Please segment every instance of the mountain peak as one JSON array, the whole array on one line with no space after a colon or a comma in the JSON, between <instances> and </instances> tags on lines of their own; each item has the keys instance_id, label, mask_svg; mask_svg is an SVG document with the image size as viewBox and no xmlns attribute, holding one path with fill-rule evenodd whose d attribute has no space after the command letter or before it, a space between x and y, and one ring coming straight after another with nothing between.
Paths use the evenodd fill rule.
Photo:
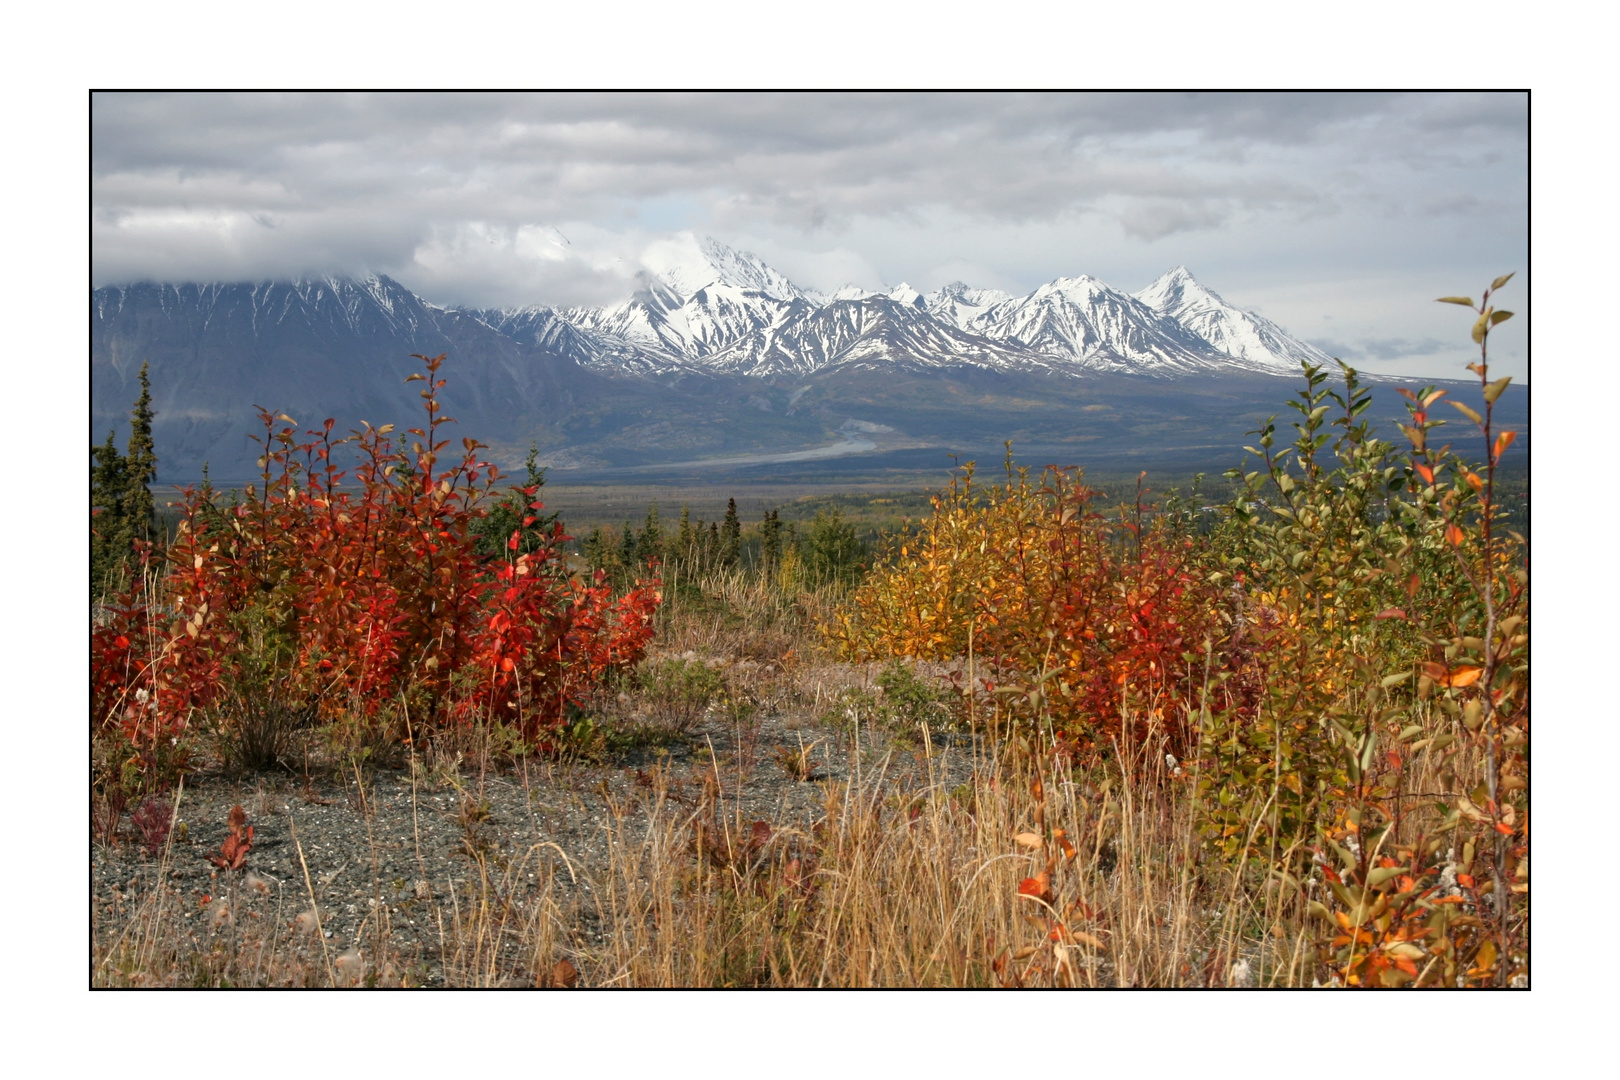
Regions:
<instances>
[{"instance_id":1,"label":"mountain peak","mask_svg":"<svg viewBox=\"0 0 1620 1080\"><path fill-rule=\"evenodd\" d=\"M746 290L761 292L780 300L805 299L805 292L753 253L735 249L711 237L686 232L654 243L643 253L642 264L681 297L691 297L707 286L720 284Z\"/></svg>"},{"instance_id":2,"label":"mountain peak","mask_svg":"<svg viewBox=\"0 0 1620 1080\"><path fill-rule=\"evenodd\" d=\"M922 294L905 282L901 282L888 293L889 298L902 305L920 308L926 308L926 302Z\"/></svg>"},{"instance_id":3,"label":"mountain peak","mask_svg":"<svg viewBox=\"0 0 1620 1080\"><path fill-rule=\"evenodd\" d=\"M1239 309L1196 281L1185 266L1178 266L1166 272L1134 297L1159 313L1175 320L1225 353L1249 366L1276 373L1297 373L1301 360L1318 364L1330 362L1330 358L1319 349L1291 336L1278 325L1259 315Z\"/></svg>"},{"instance_id":4,"label":"mountain peak","mask_svg":"<svg viewBox=\"0 0 1620 1080\"><path fill-rule=\"evenodd\" d=\"M1184 265L1179 265L1162 274L1134 296L1156 310L1174 316L1176 311L1188 305L1201 302L1229 306L1215 293L1199 283Z\"/></svg>"}]
</instances>

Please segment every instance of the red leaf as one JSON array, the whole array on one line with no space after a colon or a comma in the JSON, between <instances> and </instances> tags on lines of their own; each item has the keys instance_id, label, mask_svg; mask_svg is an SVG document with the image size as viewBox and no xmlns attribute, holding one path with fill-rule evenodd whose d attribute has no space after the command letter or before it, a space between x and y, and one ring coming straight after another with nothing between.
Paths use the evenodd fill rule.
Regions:
<instances>
[{"instance_id":1,"label":"red leaf","mask_svg":"<svg viewBox=\"0 0 1620 1080\"><path fill-rule=\"evenodd\" d=\"M1377 614L1376 619L1398 619L1403 620L1408 618L1407 614L1403 609L1392 607L1383 610Z\"/></svg>"},{"instance_id":2,"label":"red leaf","mask_svg":"<svg viewBox=\"0 0 1620 1080\"><path fill-rule=\"evenodd\" d=\"M760 820L753 823L751 827L749 842L749 847L756 850L764 846L769 841L772 831L770 826L767 822Z\"/></svg>"}]
</instances>

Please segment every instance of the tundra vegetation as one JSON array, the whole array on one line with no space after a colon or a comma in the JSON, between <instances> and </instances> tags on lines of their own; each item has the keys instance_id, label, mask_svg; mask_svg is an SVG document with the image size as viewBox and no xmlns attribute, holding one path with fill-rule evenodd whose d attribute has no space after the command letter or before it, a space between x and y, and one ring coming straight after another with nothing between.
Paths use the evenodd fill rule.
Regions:
<instances>
[{"instance_id":1,"label":"tundra vegetation","mask_svg":"<svg viewBox=\"0 0 1620 1080\"><path fill-rule=\"evenodd\" d=\"M531 456L525 483L507 487L470 437L453 450L440 403L442 357L422 360L424 418L404 435L368 426L343 438L264 411L260 480L238 491L186 488L170 538L154 527L149 401L143 390L127 458L109 442L94 451L91 761L94 844L152 863L148 885L91 916L94 985L298 985L1483 986L1528 985L1529 556L1501 506L1498 474L1516 436L1493 425L1493 406L1510 380L1490 378L1487 349L1501 277L1479 298L1444 298L1473 310L1478 397L1404 390L1409 415L1394 439L1375 431L1357 372L1305 366L1291 422L1261 427L1223 505L1147 491L1111 507L1076 468L1006 468L992 484L970 462L933 496L928 516L869 547L835 511L806 522L677 519L593 530L572 553ZM259 890L251 815L235 806L216 852L203 926L163 871L185 856L184 807L198 786L275 775L350 784L369 838L379 786L409 787L411 821L442 791L467 839L458 881L418 880L410 902L430 940L410 953L390 941L391 904L374 902L350 949L334 959L320 928L332 914L318 895L288 798L300 912L238 918ZM527 848L489 837L483 777L498 772L580 791L591 776L600 850L572 852L541 832ZM749 821L735 792L762 769L812 798L810 813ZM769 760L755 752L764 720L799 717Z\"/></svg>"}]
</instances>

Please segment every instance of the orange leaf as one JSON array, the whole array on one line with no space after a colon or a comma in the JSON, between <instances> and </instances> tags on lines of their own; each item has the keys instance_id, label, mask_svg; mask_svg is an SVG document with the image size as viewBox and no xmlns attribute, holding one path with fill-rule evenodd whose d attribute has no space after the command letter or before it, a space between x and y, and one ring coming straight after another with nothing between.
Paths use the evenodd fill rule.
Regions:
<instances>
[{"instance_id":1,"label":"orange leaf","mask_svg":"<svg viewBox=\"0 0 1620 1080\"><path fill-rule=\"evenodd\" d=\"M1498 461L1505 450L1516 438L1516 431L1503 431L1498 436L1493 447L1492 456L1493 462Z\"/></svg>"},{"instance_id":2,"label":"orange leaf","mask_svg":"<svg viewBox=\"0 0 1620 1080\"><path fill-rule=\"evenodd\" d=\"M1077 943L1087 945L1095 949L1101 950L1106 949L1106 945L1096 937L1086 932L1070 930L1070 937Z\"/></svg>"},{"instance_id":3,"label":"orange leaf","mask_svg":"<svg viewBox=\"0 0 1620 1080\"><path fill-rule=\"evenodd\" d=\"M1444 680L1437 680L1450 687L1461 688L1471 685L1478 680L1482 672L1481 667L1463 666L1450 671Z\"/></svg>"},{"instance_id":4,"label":"orange leaf","mask_svg":"<svg viewBox=\"0 0 1620 1080\"><path fill-rule=\"evenodd\" d=\"M1434 476L1432 468L1424 464L1416 464L1415 471L1423 478L1425 482L1432 485L1434 482Z\"/></svg>"},{"instance_id":5,"label":"orange leaf","mask_svg":"<svg viewBox=\"0 0 1620 1080\"><path fill-rule=\"evenodd\" d=\"M1029 832L1025 832L1014 835L1013 839L1019 846L1035 849L1043 846L1041 838L1037 834Z\"/></svg>"},{"instance_id":6,"label":"orange leaf","mask_svg":"<svg viewBox=\"0 0 1620 1080\"><path fill-rule=\"evenodd\" d=\"M549 982L551 986L559 988L571 988L576 984L578 977L578 972L574 965L564 957L555 964L550 974Z\"/></svg>"},{"instance_id":7,"label":"orange leaf","mask_svg":"<svg viewBox=\"0 0 1620 1080\"><path fill-rule=\"evenodd\" d=\"M1407 614L1403 609L1391 607L1383 610L1377 614L1376 619L1404 619L1408 618Z\"/></svg>"},{"instance_id":8,"label":"orange leaf","mask_svg":"<svg viewBox=\"0 0 1620 1080\"><path fill-rule=\"evenodd\" d=\"M1464 533L1456 524L1448 524L1446 532L1447 541L1454 546L1461 546L1464 539Z\"/></svg>"},{"instance_id":9,"label":"orange leaf","mask_svg":"<svg viewBox=\"0 0 1620 1080\"><path fill-rule=\"evenodd\" d=\"M1498 832L1504 835L1512 835L1513 830L1511 826L1504 822L1497 822L1494 827Z\"/></svg>"},{"instance_id":10,"label":"orange leaf","mask_svg":"<svg viewBox=\"0 0 1620 1080\"><path fill-rule=\"evenodd\" d=\"M1045 870L1033 877L1023 879L1019 886L1019 895L1048 902L1051 902L1050 885L1050 876Z\"/></svg>"}]
</instances>

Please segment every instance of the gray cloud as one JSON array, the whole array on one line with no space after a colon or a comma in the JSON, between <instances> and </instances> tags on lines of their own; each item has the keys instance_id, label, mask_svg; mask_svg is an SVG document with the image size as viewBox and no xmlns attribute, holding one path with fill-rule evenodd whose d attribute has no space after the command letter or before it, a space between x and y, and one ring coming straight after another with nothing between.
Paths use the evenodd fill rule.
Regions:
<instances>
[{"instance_id":1,"label":"gray cloud","mask_svg":"<svg viewBox=\"0 0 1620 1080\"><path fill-rule=\"evenodd\" d=\"M1331 355L1350 362L1369 360L1378 361L1395 361L1417 356L1429 356L1447 351L1453 344L1433 337L1416 340L1410 340L1402 338L1366 339L1353 343L1343 343L1326 339L1318 339L1311 342Z\"/></svg>"},{"instance_id":2,"label":"gray cloud","mask_svg":"<svg viewBox=\"0 0 1620 1080\"><path fill-rule=\"evenodd\" d=\"M1384 274L1409 280L1414 266L1462 280L1524 265L1527 251L1527 104L1524 95L1224 94L810 95L211 95L95 94L92 103L92 277L97 284L143 279L252 278L364 270L389 273L441 303L597 303L623 296L648 242L686 228L752 247L813 287L928 280L952 267L982 267L986 284L1028 289L1060 273L1091 273L1131 289L1179 261L1223 293L1316 279L1329 294L1338 279ZM1384 338L1429 336L1426 325L1344 326L1339 330ZM554 249L538 238L551 228L570 242Z\"/></svg>"}]
</instances>

